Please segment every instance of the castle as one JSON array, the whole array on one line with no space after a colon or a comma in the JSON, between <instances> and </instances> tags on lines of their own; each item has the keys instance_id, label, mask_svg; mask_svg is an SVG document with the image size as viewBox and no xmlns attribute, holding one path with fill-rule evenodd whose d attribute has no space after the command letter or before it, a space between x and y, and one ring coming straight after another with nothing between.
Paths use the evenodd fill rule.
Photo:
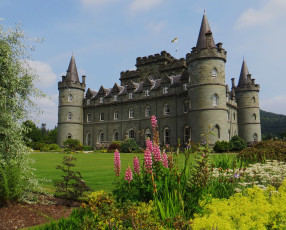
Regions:
<instances>
[{"instance_id":1,"label":"castle","mask_svg":"<svg viewBox=\"0 0 286 230\"><path fill-rule=\"evenodd\" d=\"M164 50L159 54L136 58L136 71L121 72L120 80L121 84L114 84L113 88L108 89L101 86L97 92L88 88L86 92L85 76L82 76L82 83L79 79L74 57L71 58L67 73L58 84L59 94L58 121L58 144L62 146L64 141L68 138L78 139L82 144L96 147L106 146L113 141L120 141L129 138L134 138L139 145L144 146L146 138L151 137L151 126L150 119L151 115L156 115L158 122L158 127L161 145L177 145L178 137L183 144L190 140L195 143L204 143L205 137L201 135L209 132L209 126L214 135L209 136L209 141L211 145L218 141L229 141L232 136L238 135L248 143L252 143L261 140L261 132L259 106L259 94L260 86L252 79L244 59L237 86L233 77L231 89L225 83L225 65L227 57L227 53L220 42L215 45L214 39L206 15L204 14L196 46L192 48L191 52L186 54L186 58L176 59Z\"/></svg>"}]
</instances>

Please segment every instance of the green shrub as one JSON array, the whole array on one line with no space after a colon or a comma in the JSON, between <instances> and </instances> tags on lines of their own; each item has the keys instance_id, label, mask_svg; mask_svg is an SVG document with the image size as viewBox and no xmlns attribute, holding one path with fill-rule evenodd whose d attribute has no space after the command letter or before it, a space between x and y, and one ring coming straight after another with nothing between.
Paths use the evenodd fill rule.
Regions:
<instances>
[{"instance_id":1,"label":"green shrub","mask_svg":"<svg viewBox=\"0 0 286 230\"><path fill-rule=\"evenodd\" d=\"M32 141L31 146L34 150L39 150L45 146L45 143L39 142L33 142Z\"/></svg>"},{"instance_id":2,"label":"green shrub","mask_svg":"<svg viewBox=\"0 0 286 230\"><path fill-rule=\"evenodd\" d=\"M210 203L205 206L204 214L198 214L192 221L192 229L223 229L227 230L238 229L286 229L286 180L278 190L278 193L273 187L269 188L265 191L256 187L247 189L244 194L238 193L228 199L215 199Z\"/></svg>"},{"instance_id":3,"label":"green shrub","mask_svg":"<svg viewBox=\"0 0 286 230\"><path fill-rule=\"evenodd\" d=\"M92 151L95 149L91 146L83 145L81 150L84 151Z\"/></svg>"},{"instance_id":4,"label":"green shrub","mask_svg":"<svg viewBox=\"0 0 286 230\"><path fill-rule=\"evenodd\" d=\"M109 145L108 150L109 151L115 151L116 149L120 151L121 149L121 144L120 144L117 142L113 142Z\"/></svg>"},{"instance_id":5,"label":"green shrub","mask_svg":"<svg viewBox=\"0 0 286 230\"><path fill-rule=\"evenodd\" d=\"M229 151L230 147L230 146L229 142L225 141L217 141L214 146L213 150L218 153L227 152Z\"/></svg>"},{"instance_id":6,"label":"green shrub","mask_svg":"<svg viewBox=\"0 0 286 230\"><path fill-rule=\"evenodd\" d=\"M246 143L243 139L238 136L233 136L230 141L229 143L230 147L230 150L235 151L240 151L246 148L247 148L247 144Z\"/></svg>"},{"instance_id":7,"label":"green shrub","mask_svg":"<svg viewBox=\"0 0 286 230\"><path fill-rule=\"evenodd\" d=\"M121 152L128 153L130 153L139 149L139 147L136 142L135 139L131 138L129 138L123 142L122 143L121 148Z\"/></svg>"},{"instance_id":8,"label":"green shrub","mask_svg":"<svg viewBox=\"0 0 286 230\"><path fill-rule=\"evenodd\" d=\"M258 143L252 147L244 150L238 155L238 158L246 162L251 163L256 163L260 162L261 163L265 163L267 159L270 160L275 160L282 161L286 162L286 143L285 141L277 140L265 140L267 141L262 141Z\"/></svg>"},{"instance_id":9,"label":"green shrub","mask_svg":"<svg viewBox=\"0 0 286 230\"><path fill-rule=\"evenodd\" d=\"M65 140L63 144L65 148L67 148L71 150L72 151L77 151L82 149L82 146L79 140L75 139L73 139L69 138Z\"/></svg>"}]
</instances>

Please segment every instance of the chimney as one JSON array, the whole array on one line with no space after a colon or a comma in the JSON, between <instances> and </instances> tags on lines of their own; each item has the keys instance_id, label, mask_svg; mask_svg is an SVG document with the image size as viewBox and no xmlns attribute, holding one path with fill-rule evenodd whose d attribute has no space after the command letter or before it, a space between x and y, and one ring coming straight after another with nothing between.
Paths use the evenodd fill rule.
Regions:
<instances>
[{"instance_id":1,"label":"chimney","mask_svg":"<svg viewBox=\"0 0 286 230\"><path fill-rule=\"evenodd\" d=\"M247 83L250 83L251 81L251 74L247 74Z\"/></svg>"},{"instance_id":2,"label":"chimney","mask_svg":"<svg viewBox=\"0 0 286 230\"><path fill-rule=\"evenodd\" d=\"M206 46L207 48L212 47L212 33L213 32L209 31L205 33L206 39Z\"/></svg>"},{"instance_id":3,"label":"chimney","mask_svg":"<svg viewBox=\"0 0 286 230\"><path fill-rule=\"evenodd\" d=\"M255 79L251 79L251 84L255 85Z\"/></svg>"},{"instance_id":4,"label":"chimney","mask_svg":"<svg viewBox=\"0 0 286 230\"><path fill-rule=\"evenodd\" d=\"M66 76L63 75L62 78L62 82L66 81Z\"/></svg>"},{"instance_id":5,"label":"chimney","mask_svg":"<svg viewBox=\"0 0 286 230\"><path fill-rule=\"evenodd\" d=\"M82 83L85 84L85 82L86 76L84 74L82 77Z\"/></svg>"},{"instance_id":6,"label":"chimney","mask_svg":"<svg viewBox=\"0 0 286 230\"><path fill-rule=\"evenodd\" d=\"M232 88L236 87L235 86L235 78L233 78L231 79L232 83Z\"/></svg>"}]
</instances>

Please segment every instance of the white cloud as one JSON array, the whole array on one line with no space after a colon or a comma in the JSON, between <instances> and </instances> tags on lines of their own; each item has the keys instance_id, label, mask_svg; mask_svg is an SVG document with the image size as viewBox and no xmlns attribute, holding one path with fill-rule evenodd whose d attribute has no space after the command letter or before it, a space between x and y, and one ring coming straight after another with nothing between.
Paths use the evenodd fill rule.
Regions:
<instances>
[{"instance_id":1,"label":"white cloud","mask_svg":"<svg viewBox=\"0 0 286 230\"><path fill-rule=\"evenodd\" d=\"M36 105L37 103L38 108L40 111L40 113L34 113L32 114L32 118L39 126L41 123L45 123L47 124L47 128L50 129L54 128L55 125L57 125L58 115L57 110L58 112L58 94L53 94L55 95L48 96L44 98L33 99L33 101Z\"/></svg>"},{"instance_id":2,"label":"white cloud","mask_svg":"<svg viewBox=\"0 0 286 230\"><path fill-rule=\"evenodd\" d=\"M32 67L32 68L39 77L39 82L37 83L37 87L42 88L48 88L55 85L55 84L57 80L57 76L53 71L50 65L40 61L28 61L29 66Z\"/></svg>"},{"instance_id":3,"label":"white cloud","mask_svg":"<svg viewBox=\"0 0 286 230\"><path fill-rule=\"evenodd\" d=\"M94 7L105 5L110 3L118 1L119 0L82 0L83 5L87 7L93 6Z\"/></svg>"},{"instance_id":4,"label":"white cloud","mask_svg":"<svg viewBox=\"0 0 286 230\"><path fill-rule=\"evenodd\" d=\"M275 113L282 114L286 115L286 93L285 95L281 95L273 97L274 98L264 99L266 100L261 99L260 105L261 109L265 110L266 111Z\"/></svg>"},{"instance_id":5,"label":"white cloud","mask_svg":"<svg viewBox=\"0 0 286 230\"><path fill-rule=\"evenodd\" d=\"M135 0L131 3L130 8L130 9L132 12L141 11L145 11L150 9L159 5L164 1L162 0Z\"/></svg>"},{"instance_id":6,"label":"white cloud","mask_svg":"<svg viewBox=\"0 0 286 230\"><path fill-rule=\"evenodd\" d=\"M269 0L260 7L260 9L256 9L250 8L243 13L237 21L236 26L238 29L255 26L260 25L262 25L266 23L279 18L280 17L284 17L286 13L286 1L284 0Z\"/></svg>"},{"instance_id":7,"label":"white cloud","mask_svg":"<svg viewBox=\"0 0 286 230\"><path fill-rule=\"evenodd\" d=\"M156 34L161 32L166 26L166 22L165 21L161 21L159 22L153 22L147 25L147 29L149 29L154 33Z\"/></svg>"}]
</instances>

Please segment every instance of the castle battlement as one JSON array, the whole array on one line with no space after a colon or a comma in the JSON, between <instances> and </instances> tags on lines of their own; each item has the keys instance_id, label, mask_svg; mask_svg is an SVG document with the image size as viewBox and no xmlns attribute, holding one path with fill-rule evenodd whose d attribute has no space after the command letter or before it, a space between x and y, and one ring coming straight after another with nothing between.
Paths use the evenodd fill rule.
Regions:
<instances>
[{"instance_id":1,"label":"castle battlement","mask_svg":"<svg viewBox=\"0 0 286 230\"><path fill-rule=\"evenodd\" d=\"M159 62L168 62L166 63L172 62L176 59L170 54L165 51L161 51L160 55L159 53L152 55L147 56L149 57L138 57L136 60L136 66L139 67L145 65L147 65Z\"/></svg>"}]
</instances>

